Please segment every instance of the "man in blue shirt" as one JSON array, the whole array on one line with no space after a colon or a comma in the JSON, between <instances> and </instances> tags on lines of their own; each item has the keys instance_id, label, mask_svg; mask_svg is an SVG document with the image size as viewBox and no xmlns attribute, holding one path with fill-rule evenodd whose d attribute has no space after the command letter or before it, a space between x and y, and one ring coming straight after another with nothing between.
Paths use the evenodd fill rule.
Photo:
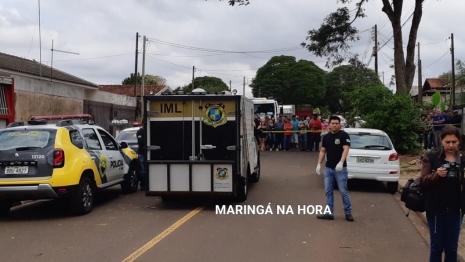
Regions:
<instances>
[{"instance_id":1,"label":"man in blue shirt","mask_svg":"<svg viewBox=\"0 0 465 262\"><path fill-rule=\"evenodd\" d=\"M299 149L299 139L298 141L299 132L298 134L300 120L299 117L300 116L292 115L292 119L290 122L293 126L293 133L291 139L291 143L293 143L293 147Z\"/></svg>"},{"instance_id":2,"label":"man in blue shirt","mask_svg":"<svg viewBox=\"0 0 465 262\"><path fill-rule=\"evenodd\" d=\"M435 111L433 119L433 126L434 133L433 144L435 149L439 149L441 147L441 143L440 134L442 129L444 128L445 118L439 111Z\"/></svg>"}]
</instances>

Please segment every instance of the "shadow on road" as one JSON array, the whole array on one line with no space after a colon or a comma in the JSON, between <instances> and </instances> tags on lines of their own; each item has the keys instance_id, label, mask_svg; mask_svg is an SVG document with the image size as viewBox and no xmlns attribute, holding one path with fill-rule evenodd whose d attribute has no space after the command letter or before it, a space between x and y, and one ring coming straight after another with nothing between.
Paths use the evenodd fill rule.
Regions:
<instances>
[{"instance_id":1,"label":"shadow on road","mask_svg":"<svg viewBox=\"0 0 465 262\"><path fill-rule=\"evenodd\" d=\"M64 199L58 200L40 200L28 202L25 204L19 206L13 207L7 215L3 217L0 217L0 221L8 221L47 220L60 219L73 216L70 211L69 203ZM93 210L109 205L122 195L121 189L114 188L109 188L95 193L94 204Z\"/></svg>"},{"instance_id":2,"label":"shadow on road","mask_svg":"<svg viewBox=\"0 0 465 262\"><path fill-rule=\"evenodd\" d=\"M385 183L384 183L380 181L369 180L353 179L349 179L348 185L349 191L361 192L378 193L388 194L388 192Z\"/></svg>"}]
</instances>

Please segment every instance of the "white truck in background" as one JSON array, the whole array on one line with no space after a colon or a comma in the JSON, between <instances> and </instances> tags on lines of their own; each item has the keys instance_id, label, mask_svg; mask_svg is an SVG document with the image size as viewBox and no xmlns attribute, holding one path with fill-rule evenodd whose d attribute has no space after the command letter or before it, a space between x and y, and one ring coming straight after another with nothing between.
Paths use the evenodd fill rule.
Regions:
<instances>
[{"instance_id":1,"label":"white truck in background","mask_svg":"<svg viewBox=\"0 0 465 262\"><path fill-rule=\"evenodd\" d=\"M291 116L296 114L296 110L295 105L280 105L279 108L279 112L281 112L281 107L283 112L282 116L283 115L284 116L291 117Z\"/></svg>"}]
</instances>

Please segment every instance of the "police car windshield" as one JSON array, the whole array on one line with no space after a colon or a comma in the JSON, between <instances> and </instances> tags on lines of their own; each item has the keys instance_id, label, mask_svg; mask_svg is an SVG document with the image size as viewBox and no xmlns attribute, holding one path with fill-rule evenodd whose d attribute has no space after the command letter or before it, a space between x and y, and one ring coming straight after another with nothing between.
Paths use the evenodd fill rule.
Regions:
<instances>
[{"instance_id":1,"label":"police car windshield","mask_svg":"<svg viewBox=\"0 0 465 262\"><path fill-rule=\"evenodd\" d=\"M137 132L137 130L132 130L130 131L121 131L116 138L117 141L132 140L137 140L136 134Z\"/></svg>"},{"instance_id":2,"label":"police car windshield","mask_svg":"<svg viewBox=\"0 0 465 262\"><path fill-rule=\"evenodd\" d=\"M383 135L363 134L349 134L351 140L351 144L350 148L355 149L378 150L390 150L393 148L391 143L388 137Z\"/></svg>"},{"instance_id":3,"label":"police car windshield","mask_svg":"<svg viewBox=\"0 0 465 262\"><path fill-rule=\"evenodd\" d=\"M54 141L56 130L5 130L0 133L0 151L20 148L22 151L26 148L36 149L37 148L44 148L50 143Z\"/></svg>"}]
</instances>

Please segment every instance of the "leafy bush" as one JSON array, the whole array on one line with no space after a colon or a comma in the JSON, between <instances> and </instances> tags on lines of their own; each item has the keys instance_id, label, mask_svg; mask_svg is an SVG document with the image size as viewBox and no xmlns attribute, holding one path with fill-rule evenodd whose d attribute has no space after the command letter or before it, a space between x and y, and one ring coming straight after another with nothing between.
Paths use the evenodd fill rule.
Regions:
<instances>
[{"instance_id":1,"label":"leafy bush","mask_svg":"<svg viewBox=\"0 0 465 262\"><path fill-rule=\"evenodd\" d=\"M416 152L422 147L418 140L418 133L421 128L419 120L419 108L407 94L393 94L389 89L381 85L373 87L357 87L350 95L352 105L360 114L366 123L363 127L378 129L382 130L389 135L397 151L402 154Z\"/></svg>"}]
</instances>

